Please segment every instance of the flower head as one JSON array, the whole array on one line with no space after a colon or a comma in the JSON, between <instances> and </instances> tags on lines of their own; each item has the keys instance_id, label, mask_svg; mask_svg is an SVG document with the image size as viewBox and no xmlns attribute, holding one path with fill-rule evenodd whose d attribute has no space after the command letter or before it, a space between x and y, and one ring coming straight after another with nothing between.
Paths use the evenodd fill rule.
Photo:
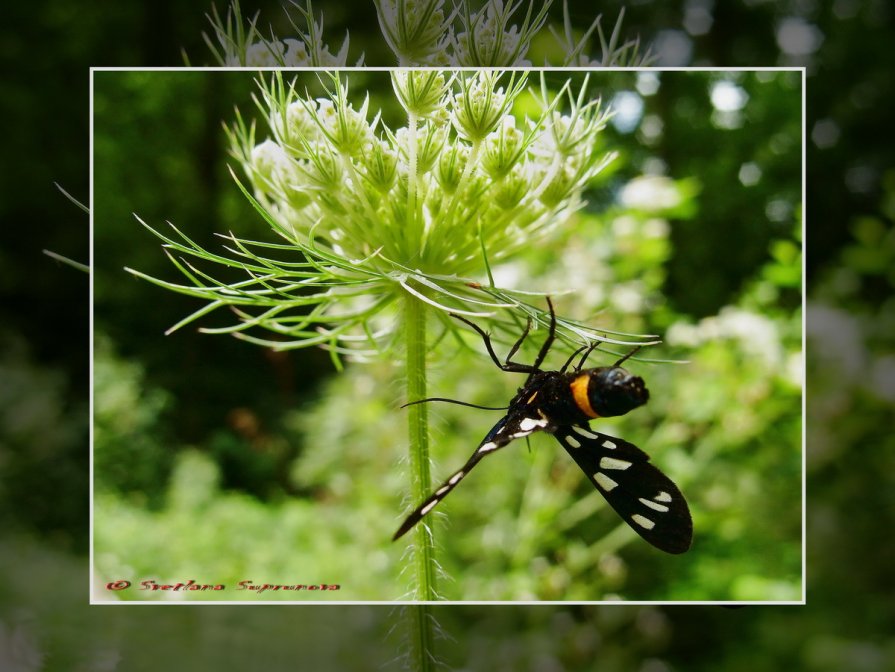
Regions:
<instances>
[{"instance_id":1,"label":"flower head","mask_svg":"<svg viewBox=\"0 0 895 672\"><path fill-rule=\"evenodd\" d=\"M337 354L372 355L391 345L395 318L388 308L408 293L440 310L445 325L445 312L492 316L497 308L515 308L544 323L543 305L535 309L493 283L491 267L538 242L582 205L582 189L613 157L596 146L607 117L598 100L586 99L586 78L579 94L573 97L568 82L556 96L549 93L542 78L537 118L520 119L513 114L514 103L526 86L525 76L489 71L451 73L398 71L390 75L397 100L406 113L406 124L394 129L369 110L369 96L351 96L347 80L333 73L324 79L329 94L314 98L278 73L261 83L256 103L270 130L270 137L257 143L254 128L239 117L230 132L231 150L249 179L253 193L243 190L284 243L256 243L229 236L231 258L220 257L168 238L169 248L244 269L249 279L235 285L224 285L188 266L180 266L194 281L195 287L175 287L235 308L239 323L221 330L280 349L323 344ZM579 326L561 320L560 330L594 338ZM246 332L260 328L276 333L280 340L261 339Z\"/></svg>"},{"instance_id":2,"label":"flower head","mask_svg":"<svg viewBox=\"0 0 895 672\"><path fill-rule=\"evenodd\" d=\"M445 0L373 0L383 38L401 66L526 67L532 65L527 56L534 38L546 27L552 0L536 3L532 0L487 0L482 3L459 0L446 5ZM263 33L258 28L258 13L249 19L243 19L238 0L232 0L224 19L214 7L209 19L214 30L212 36L204 35L206 43L220 64L230 66L275 67L322 67L347 65L349 39L347 35L338 53L333 54L323 39L323 13L315 20L311 0L291 0L286 11L295 33L290 36L278 37L270 30ZM623 40L621 33L624 9L620 13L610 36L604 35L601 16L597 16L588 27L573 25L567 0L563 0L563 27L561 32L549 27L560 48L549 53L544 64L583 67L629 67L647 65L655 59L649 48L641 55L639 38ZM298 22L291 14L298 13ZM591 52L598 47L598 55Z\"/></svg>"},{"instance_id":3,"label":"flower head","mask_svg":"<svg viewBox=\"0 0 895 672\"><path fill-rule=\"evenodd\" d=\"M213 29L214 39L203 32L205 41L219 63L229 67L337 67L346 65L350 39L347 34L339 51L334 55L323 39L324 22L322 13L319 20L314 18L312 4L308 1L306 7L293 3L300 16L303 26L299 26L289 14L289 19L295 31L295 37L281 39L272 34L268 40L257 27L258 14L244 22L238 0L233 0L227 10L226 18L222 18L214 6L208 19Z\"/></svg>"},{"instance_id":4,"label":"flower head","mask_svg":"<svg viewBox=\"0 0 895 672\"><path fill-rule=\"evenodd\" d=\"M448 64L446 49L452 33L451 25L454 14L446 15L444 9L444 0L374 0L383 36L391 49L398 56L400 65L421 65L436 66Z\"/></svg>"},{"instance_id":5,"label":"flower head","mask_svg":"<svg viewBox=\"0 0 895 672\"><path fill-rule=\"evenodd\" d=\"M463 27L454 39L454 50L456 63L484 67L517 66L526 67L532 64L524 57L533 38L544 25L551 2L543 2L540 9L535 15L533 2L528 2L527 11L520 25L510 23L516 11L522 6L522 2L510 2L505 4L502 0L493 0L485 4L478 12L470 12L469 3L463 3L464 10L461 14Z\"/></svg>"}]
</instances>

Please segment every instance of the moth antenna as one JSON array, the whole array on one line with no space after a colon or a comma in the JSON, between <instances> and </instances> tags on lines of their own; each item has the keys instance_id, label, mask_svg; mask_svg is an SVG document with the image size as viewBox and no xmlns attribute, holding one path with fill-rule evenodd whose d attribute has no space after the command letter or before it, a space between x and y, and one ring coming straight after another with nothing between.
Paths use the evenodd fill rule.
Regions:
<instances>
[{"instance_id":1,"label":"moth antenna","mask_svg":"<svg viewBox=\"0 0 895 672\"><path fill-rule=\"evenodd\" d=\"M638 345L630 352L617 361L613 366L616 368L620 366L624 362L635 354L644 346Z\"/></svg>"},{"instance_id":2,"label":"moth antenna","mask_svg":"<svg viewBox=\"0 0 895 672\"><path fill-rule=\"evenodd\" d=\"M401 406L401 408L405 408L414 405L436 401L455 404L484 410L501 410L505 411L509 407L492 407L484 406L447 398L439 398L428 398L406 403Z\"/></svg>"}]
</instances>

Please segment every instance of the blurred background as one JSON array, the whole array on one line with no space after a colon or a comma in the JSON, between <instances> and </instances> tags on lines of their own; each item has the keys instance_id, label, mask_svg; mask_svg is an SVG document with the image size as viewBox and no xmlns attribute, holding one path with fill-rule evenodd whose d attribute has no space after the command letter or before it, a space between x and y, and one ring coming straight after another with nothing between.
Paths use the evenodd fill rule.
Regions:
<instances>
[{"instance_id":1,"label":"blurred background","mask_svg":"<svg viewBox=\"0 0 895 672\"><path fill-rule=\"evenodd\" d=\"M449 637L436 654L451 667L534 669L718 669L751 669L758 663L798 665L802 670L885 669L893 664L893 606L884 588L893 556L891 541L879 531L892 523L892 490L884 478L893 468L889 426L893 401L891 335L893 173L886 138L893 53L884 47L893 21L886 2L834 2L812 3L639 3L627 5L626 29L651 44L665 31L690 50L682 65L803 65L807 67L808 250L808 606L740 609L651 607L440 608L434 614ZM139 669L151 645L164 638L168 647L152 647L154 663L172 661L241 666L262 653L272 669L294 667L298 647L303 661L349 664L394 662L402 647L397 611L383 607L276 610L227 607L167 611L163 622L153 610L119 611L87 607L87 526L88 278L41 255L45 248L84 262L88 257L87 218L55 190L54 180L83 201L88 200L88 65L178 65L184 47L194 63L211 62L200 36L208 27L201 12L172 3L96 9L51 1L35 7L7 7L2 56L16 72L0 104L16 131L7 135L10 170L3 181L2 218L9 232L2 247L2 439L2 581L0 585L0 661L31 669ZM137 361L124 350L122 380L134 380L146 428L170 405L170 391L146 378L172 372ZM378 38L374 21L344 23L335 9L321 3L337 44L346 26L369 64L391 64L387 51L372 48ZM671 219L670 240L722 195L702 189L697 197L700 214L694 219ZM199 227L204 219L180 214L200 199L191 198L156 215ZM670 242L661 296L669 298L673 259L683 248ZM260 6L264 23L280 21L280 7L244 3L246 14ZM480 419L463 413L464 435L475 434ZM347 630L356 644L349 653L336 654ZM689 307L692 324L713 313L707 303L703 313ZM202 338L202 347L228 347L226 339ZM168 294L150 309L167 310L176 298ZM232 100L227 100L215 122L229 118ZM263 359L263 354L243 347L239 357ZM159 473L157 483L170 488L177 480ZM541 445L532 454L553 456L554 447ZM613 18L615 3L601 3L600 11ZM747 192L742 182L733 181L735 194ZM763 266L775 260L769 248ZM140 441L154 435L137 430ZM208 136L220 143L217 127Z\"/></svg>"}]
</instances>

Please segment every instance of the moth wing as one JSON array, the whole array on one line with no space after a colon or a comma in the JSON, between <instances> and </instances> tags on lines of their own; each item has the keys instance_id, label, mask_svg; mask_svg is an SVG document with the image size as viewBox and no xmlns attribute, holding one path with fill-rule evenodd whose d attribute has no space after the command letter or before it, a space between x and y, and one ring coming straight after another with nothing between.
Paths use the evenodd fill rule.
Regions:
<instances>
[{"instance_id":1,"label":"moth wing","mask_svg":"<svg viewBox=\"0 0 895 672\"><path fill-rule=\"evenodd\" d=\"M400 538L441 502L467 476L470 471L484 456L505 446L514 440L528 435L535 431L554 429L547 420L539 416L535 418L526 413L517 412L506 415L494 425L462 468L455 472L408 516L394 535L393 540Z\"/></svg>"},{"instance_id":2,"label":"moth wing","mask_svg":"<svg viewBox=\"0 0 895 672\"><path fill-rule=\"evenodd\" d=\"M629 442L594 431L586 426L561 426L554 431L554 435L622 519L645 540L660 550L673 554L683 553L689 549L692 541L692 520L686 500L676 485L661 471L650 463L647 454Z\"/></svg>"}]
</instances>

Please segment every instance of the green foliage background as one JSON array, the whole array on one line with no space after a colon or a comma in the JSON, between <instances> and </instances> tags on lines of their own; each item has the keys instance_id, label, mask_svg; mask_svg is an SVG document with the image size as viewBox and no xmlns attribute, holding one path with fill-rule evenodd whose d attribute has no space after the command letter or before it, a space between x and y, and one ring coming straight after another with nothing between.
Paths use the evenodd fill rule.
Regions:
<instances>
[{"instance_id":1,"label":"green foliage background","mask_svg":"<svg viewBox=\"0 0 895 672\"><path fill-rule=\"evenodd\" d=\"M647 357L687 359L687 364L634 364L653 390L647 409L599 426L643 446L686 492L695 516L696 546L684 557L667 557L643 544L615 516L548 435L510 447L486 461L441 508L436 526L445 598L459 600L801 600L801 262L799 230L801 91L799 74L666 73L660 74L657 94L643 97L646 116L665 130L657 137L612 129L604 142L625 155L590 189L589 204L556 238L495 273L527 291L576 290L556 297L558 313L618 331L669 334L669 343ZM256 239L272 238L238 200L216 143L219 102L234 98L247 115L251 76L217 73L99 73L95 85L95 328L99 338L95 362L95 550L99 580L226 583L227 592L187 594L184 599L258 599L253 593L232 590L240 579L264 583L339 583L342 591L315 595L321 599L394 600L410 590L401 564L405 545L388 540L409 505L402 461L406 443L401 380L390 362L351 366L338 375L317 352L295 351L264 362L256 348L185 330L163 338L159 333L197 306L124 274L124 266L176 280L156 242L129 214L132 210L155 227L166 217L192 237L206 236L211 249L220 249L212 234L232 230ZM510 398L522 380L496 371L477 344L463 349L450 338L430 354L431 393L492 406ZM434 409L433 451L438 480L463 462L498 416L484 412L449 407ZM740 128L712 124L711 86L726 78L748 94ZM669 202L656 192L645 202L617 203L620 190L655 160L667 164ZM398 117L386 73L350 73L349 83L358 101L366 87L386 120ZM635 73L594 73L591 93L608 99L639 84ZM741 164L752 161L769 177L745 188L737 177ZM171 599L133 589L100 596L113 599ZM789 202L789 217L773 219L766 214L769 202ZM518 359L531 361L543 334L535 335ZM594 364L613 362L617 355L597 352ZM266 593L267 600L295 599L295 593ZM558 350L549 362L557 368L568 354ZM204 324L213 325L229 318L212 316Z\"/></svg>"}]
</instances>

